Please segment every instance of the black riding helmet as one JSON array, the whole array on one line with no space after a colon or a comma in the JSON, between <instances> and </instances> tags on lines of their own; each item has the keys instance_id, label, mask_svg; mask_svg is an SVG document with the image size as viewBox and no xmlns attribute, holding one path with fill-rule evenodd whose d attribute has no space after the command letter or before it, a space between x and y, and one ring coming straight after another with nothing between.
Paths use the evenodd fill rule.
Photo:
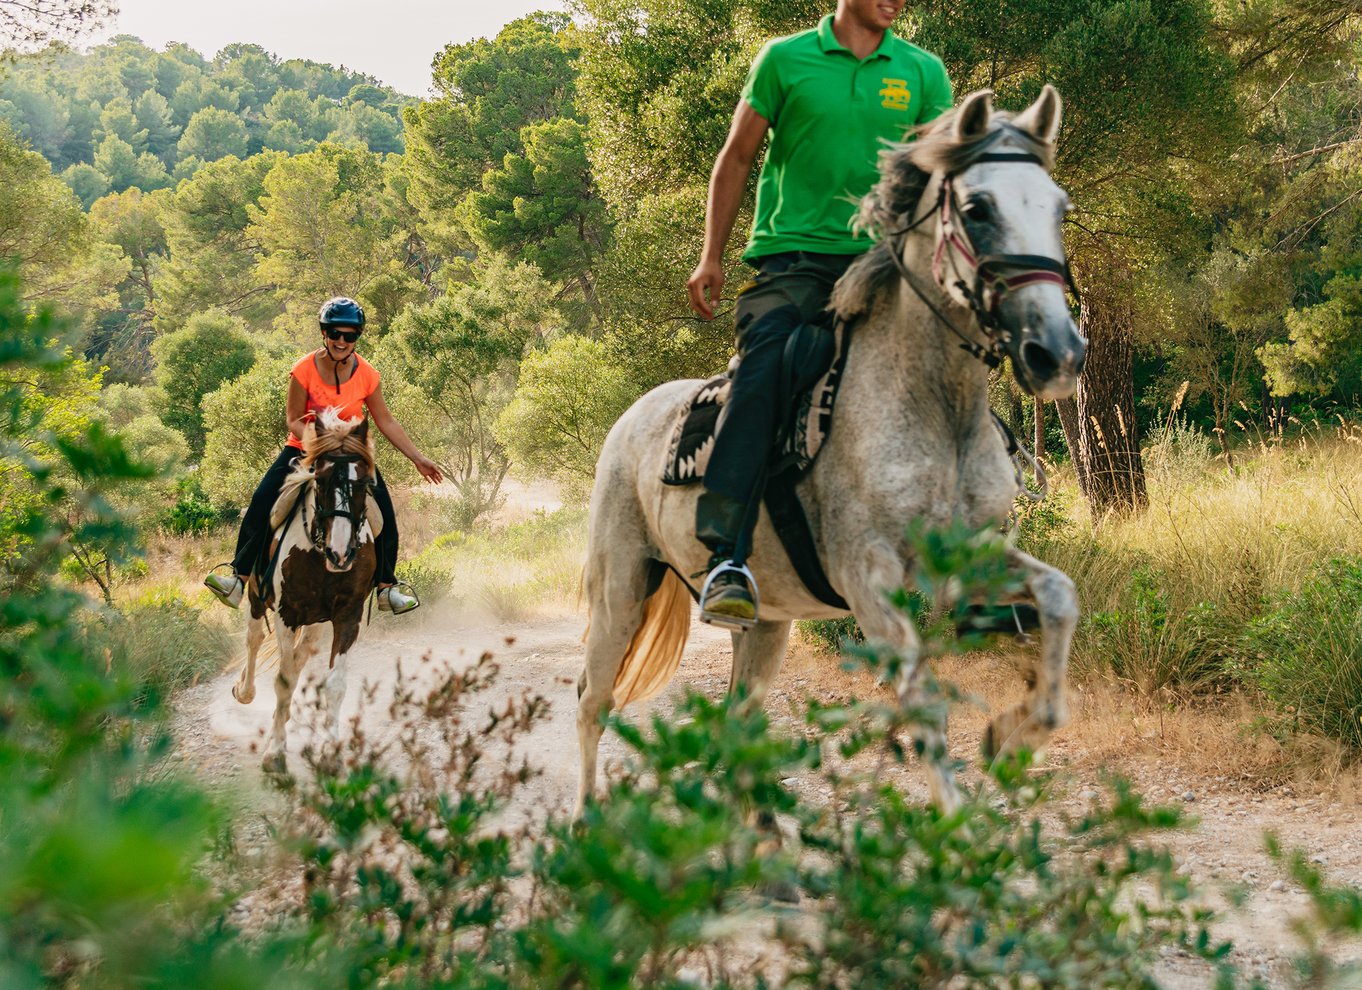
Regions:
<instances>
[{"instance_id":1,"label":"black riding helmet","mask_svg":"<svg viewBox=\"0 0 1362 990\"><path fill-rule=\"evenodd\" d=\"M365 315L361 306L355 301L347 297L339 296L330 299L323 303L319 312L319 322L323 329L329 326L340 326L361 328L365 326Z\"/></svg>"}]
</instances>

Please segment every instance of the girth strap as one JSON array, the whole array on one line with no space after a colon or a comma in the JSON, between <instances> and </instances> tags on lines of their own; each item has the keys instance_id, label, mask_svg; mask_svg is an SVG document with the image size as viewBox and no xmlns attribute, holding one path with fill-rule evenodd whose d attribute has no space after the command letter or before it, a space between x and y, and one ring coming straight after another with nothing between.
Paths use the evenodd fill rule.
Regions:
<instances>
[{"instance_id":1,"label":"girth strap","mask_svg":"<svg viewBox=\"0 0 1362 990\"><path fill-rule=\"evenodd\" d=\"M798 474L791 471L770 479L765 488L764 501L772 523L796 572L808 591L825 604L838 609L850 611L850 605L832 586L822 565L805 512L794 487Z\"/></svg>"}]
</instances>

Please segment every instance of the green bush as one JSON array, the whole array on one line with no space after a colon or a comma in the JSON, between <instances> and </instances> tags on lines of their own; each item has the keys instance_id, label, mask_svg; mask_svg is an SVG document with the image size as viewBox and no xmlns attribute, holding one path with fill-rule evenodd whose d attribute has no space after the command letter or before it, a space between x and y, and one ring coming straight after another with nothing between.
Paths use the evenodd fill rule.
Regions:
<instances>
[{"instance_id":1,"label":"green bush","mask_svg":"<svg viewBox=\"0 0 1362 990\"><path fill-rule=\"evenodd\" d=\"M1294 729L1323 735L1344 745L1354 755L1362 755L1362 637L1362 559L1330 560L1296 592L1279 594L1260 618L1253 622L1245 638L1245 652L1236 666L1242 677L1259 687L1280 711L1282 724Z\"/></svg>"},{"instance_id":2,"label":"green bush","mask_svg":"<svg viewBox=\"0 0 1362 990\"><path fill-rule=\"evenodd\" d=\"M454 573L451 569L441 566L438 562L436 554L427 552L399 563L396 569L397 578L409 583L417 592L424 604L433 604L448 597L453 593Z\"/></svg>"},{"instance_id":3,"label":"green bush","mask_svg":"<svg viewBox=\"0 0 1362 990\"><path fill-rule=\"evenodd\" d=\"M225 821L222 812L190 783L178 781L156 765L168 754L167 712L134 676L91 642L83 627L87 600L53 577L71 542L100 545L115 564L130 558L135 533L111 507L110 489L149 475L98 422L62 438L49 434L26 405L23 384L37 371L60 369L72 359L50 343L61 331L46 313L24 313L15 276L0 271L0 455L7 457L45 443L41 461L28 458L37 499L0 522L25 534L31 551L0 572L0 908L0 985L7 987L150 986L176 973L209 972L216 947L232 937L199 866ZM234 966L216 984L222 987L263 986L270 981L260 949L242 944L229 952ZM73 523L61 510L69 499L83 508Z\"/></svg>"},{"instance_id":4,"label":"green bush","mask_svg":"<svg viewBox=\"0 0 1362 990\"><path fill-rule=\"evenodd\" d=\"M864 635L860 629L855 616L846 616L838 619L822 620L801 620L796 623L796 629L804 640L826 651L840 653L847 643L860 644L864 642Z\"/></svg>"},{"instance_id":5,"label":"green bush","mask_svg":"<svg viewBox=\"0 0 1362 990\"><path fill-rule=\"evenodd\" d=\"M207 532L223 520L223 514L205 493L197 476L191 475L180 479L176 486L174 503L162 511L159 521L162 528L170 533L178 535L197 535Z\"/></svg>"},{"instance_id":6,"label":"green bush","mask_svg":"<svg viewBox=\"0 0 1362 990\"><path fill-rule=\"evenodd\" d=\"M1227 684L1231 676L1229 662L1243 628L1244 615L1226 611L1213 601L1188 601L1169 590L1176 586L1172 576L1160 570L1136 565L1113 607L1086 615L1075 641L1075 661L1082 670L1110 673L1146 696L1168 690L1196 692Z\"/></svg>"}]
</instances>

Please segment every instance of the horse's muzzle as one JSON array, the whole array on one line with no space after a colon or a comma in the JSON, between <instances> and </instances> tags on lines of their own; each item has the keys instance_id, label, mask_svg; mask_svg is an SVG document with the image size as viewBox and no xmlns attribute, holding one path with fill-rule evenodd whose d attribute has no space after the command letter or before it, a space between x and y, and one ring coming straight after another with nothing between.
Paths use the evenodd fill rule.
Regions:
<instances>
[{"instance_id":1,"label":"horse's muzzle","mask_svg":"<svg viewBox=\"0 0 1362 990\"><path fill-rule=\"evenodd\" d=\"M355 550L348 551L343 557L336 555L329 547L324 550L325 564L327 571L335 573L344 573L351 569L355 561L357 555Z\"/></svg>"},{"instance_id":2,"label":"horse's muzzle","mask_svg":"<svg viewBox=\"0 0 1362 990\"><path fill-rule=\"evenodd\" d=\"M1082 372L1086 357L1086 342L1073 328L1067 333L1047 335L1041 339L1029 337L1022 342L1015 356L1014 365L1019 372L1018 379L1028 392L1045 401L1068 398L1075 392L1078 375Z\"/></svg>"}]
</instances>

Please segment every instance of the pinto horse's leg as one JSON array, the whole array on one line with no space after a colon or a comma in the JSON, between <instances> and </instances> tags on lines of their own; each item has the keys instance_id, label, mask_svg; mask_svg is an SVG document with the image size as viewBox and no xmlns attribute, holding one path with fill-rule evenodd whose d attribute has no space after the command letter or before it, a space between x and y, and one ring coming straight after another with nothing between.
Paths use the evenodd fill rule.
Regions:
<instances>
[{"instance_id":1,"label":"pinto horse's leg","mask_svg":"<svg viewBox=\"0 0 1362 990\"><path fill-rule=\"evenodd\" d=\"M579 682L577 723L580 753L580 776L574 818L580 818L587 800L594 794L599 745L604 729L604 719L614 705L614 684L631 641L643 619L645 601L649 594L649 570L653 563L642 557L629 560L609 559L603 554L589 562L585 581L590 618L586 641L584 670Z\"/></svg>"},{"instance_id":2,"label":"pinto horse's leg","mask_svg":"<svg viewBox=\"0 0 1362 990\"><path fill-rule=\"evenodd\" d=\"M729 688L730 694L745 686L748 693L745 703L748 707L763 706L768 689L784 658L791 625L790 621L761 621L747 630L733 633L734 659Z\"/></svg>"},{"instance_id":3,"label":"pinto horse's leg","mask_svg":"<svg viewBox=\"0 0 1362 990\"><path fill-rule=\"evenodd\" d=\"M267 773L282 773L286 770L285 725L289 718L292 698L303 666L308 656L308 651L299 630L289 628L281 620L276 627L276 639L279 650L279 665L275 680L276 704L271 730L266 745L263 766Z\"/></svg>"},{"instance_id":4,"label":"pinto horse's leg","mask_svg":"<svg viewBox=\"0 0 1362 990\"><path fill-rule=\"evenodd\" d=\"M842 580L848 602L869 642L886 645L897 653L901 661L901 670L893 686L903 707L924 712L924 718L914 726L914 738L926 769L932 801L946 815L952 814L960 807L962 800L948 753L945 718L925 717L926 709L935 707L924 691L921 663L922 644L918 631L910 618L890 603L888 595L903 586L908 565L894 549L884 544L871 544L853 580Z\"/></svg>"},{"instance_id":5,"label":"pinto horse's leg","mask_svg":"<svg viewBox=\"0 0 1362 990\"><path fill-rule=\"evenodd\" d=\"M358 609L354 615L333 620L330 668L323 685L323 691L327 705L327 725L333 740L339 739L339 716L346 689L346 674L348 663L348 652L357 639L364 605L361 599Z\"/></svg>"},{"instance_id":6,"label":"pinto horse's leg","mask_svg":"<svg viewBox=\"0 0 1362 990\"><path fill-rule=\"evenodd\" d=\"M1009 549L1008 557L1015 566L1026 572L1025 586L1038 610L1041 628L1041 656L1038 664L1030 674L1029 692L1024 700L993 719L984 735L983 750L987 758L1025 746L1037 748L1045 742L1053 730L1067 724L1069 717L1066 693L1066 676L1069 651L1079 616L1076 589L1071 579L1062 572L1018 550Z\"/></svg>"},{"instance_id":7,"label":"pinto horse's leg","mask_svg":"<svg viewBox=\"0 0 1362 990\"><path fill-rule=\"evenodd\" d=\"M263 615L258 618L253 616L248 620L247 633L247 654L246 661L238 681L231 689L232 696L241 704L249 704L253 701L256 691L254 682L257 656L265 636L265 623Z\"/></svg>"}]
</instances>

